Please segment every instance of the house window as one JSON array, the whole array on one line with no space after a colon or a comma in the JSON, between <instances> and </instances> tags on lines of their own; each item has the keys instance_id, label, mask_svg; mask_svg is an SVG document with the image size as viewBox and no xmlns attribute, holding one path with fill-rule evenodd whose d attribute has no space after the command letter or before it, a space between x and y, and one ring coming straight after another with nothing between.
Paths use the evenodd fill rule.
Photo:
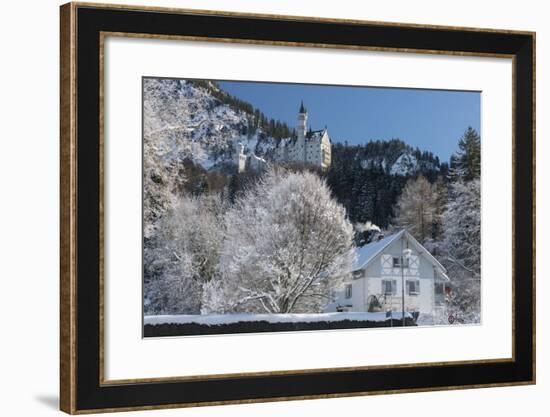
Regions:
<instances>
[{"instance_id":1,"label":"house window","mask_svg":"<svg viewBox=\"0 0 550 417\"><path fill-rule=\"evenodd\" d=\"M420 281L418 280L408 280L407 283L408 294L411 295L418 295L420 292Z\"/></svg>"},{"instance_id":2,"label":"house window","mask_svg":"<svg viewBox=\"0 0 550 417\"><path fill-rule=\"evenodd\" d=\"M393 267L396 268L400 268L401 266L401 259L403 259L403 266L404 268L408 268L409 266L409 260L408 258L394 257L393 258Z\"/></svg>"},{"instance_id":3,"label":"house window","mask_svg":"<svg viewBox=\"0 0 550 417\"><path fill-rule=\"evenodd\" d=\"M396 280L383 280L382 283L382 293L387 296L390 295L395 295L397 291L397 284Z\"/></svg>"},{"instance_id":4,"label":"house window","mask_svg":"<svg viewBox=\"0 0 550 417\"><path fill-rule=\"evenodd\" d=\"M352 284L346 284L345 289L345 297L346 299L350 299L352 296Z\"/></svg>"},{"instance_id":5,"label":"house window","mask_svg":"<svg viewBox=\"0 0 550 417\"><path fill-rule=\"evenodd\" d=\"M445 303L445 287L443 283L434 283L434 300L436 305L444 305Z\"/></svg>"}]
</instances>

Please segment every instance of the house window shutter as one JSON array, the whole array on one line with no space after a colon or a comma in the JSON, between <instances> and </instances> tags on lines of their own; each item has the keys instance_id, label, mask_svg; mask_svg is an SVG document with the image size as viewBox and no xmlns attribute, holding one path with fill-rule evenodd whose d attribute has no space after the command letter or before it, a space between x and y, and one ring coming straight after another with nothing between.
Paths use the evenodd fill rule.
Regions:
<instances>
[{"instance_id":1,"label":"house window shutter","mask_svg":"<svg viewBox=\"0 0 550 417\"><path fill-rule=\"evenodd\" d=\"M381 264L383 268L392 268L392 263L393 259L392 255L384 254L381 257Z\"/></svg>"},{"instance_id":2,"label":"house window shutter","mask_svg":"<svg viewBox=\"0 0 550 417\"><path fill-rule=\"evenodd\" d=\"M410 258L409 264L409 268L414 269L418 269L419 267L419 257L415 255L412 255Z\"/></svg>"}]
</instances>

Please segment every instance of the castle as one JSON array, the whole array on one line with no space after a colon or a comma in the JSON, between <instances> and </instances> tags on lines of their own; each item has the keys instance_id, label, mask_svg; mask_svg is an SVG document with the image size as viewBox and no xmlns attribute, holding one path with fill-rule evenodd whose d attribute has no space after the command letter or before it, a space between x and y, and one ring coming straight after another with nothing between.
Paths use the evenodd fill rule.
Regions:
<instances>
[{"instance_id":1,"label":"castle","mask_svg":"<svg viewBox=\"0 0 550 417\"><path fill-rule=\"evenodd\" d=\"M327 128L315 131L308 129L307 125L308 113L302 101L299 111L295 137L281 139L274 150L273 156L273 160L282 162L286 161L301 162L319 167L323 169L329 168L331 163L331 142ZM238 167L238 172L244 172L247 166L247 157L244 153L245 149L244 145L239 143L237 148L236 163ZM249 164L253 170L265 164L265 160L251 154Z\"/></svg>"},{"instance_id":2,"label":"castle","mask_svg":"<svg viewBox=\"0 0 550 417\"><path fill-rule=\"evenodd\" d=\"M308 113L302 101L298 115L298 121L295 138L282 139L276 149L275 156L275 160L280 161L289 161L302 162L317 166L325 169L329 167L331 163L331 143L327 128L315 131L307 128Z\"/></svg>"}]
</instances>

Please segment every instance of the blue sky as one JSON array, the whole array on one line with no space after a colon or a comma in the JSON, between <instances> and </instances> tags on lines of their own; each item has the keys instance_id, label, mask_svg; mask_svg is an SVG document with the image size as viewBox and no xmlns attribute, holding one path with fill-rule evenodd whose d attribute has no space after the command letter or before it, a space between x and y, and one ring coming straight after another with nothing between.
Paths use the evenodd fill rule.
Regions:
<instances>
[{"instance_id":1,"label":"blue sky","mask_svg":"<svg viewBox=\"0 0 550 417\"><path fill-rule=\"evenodd\" d=\"M314 130L328 127L330 136L333 141L355 144L367 143L369 140L398 138L414 147L433 152L443 161L447 161L452 153L456 151L458 140L469 125L480 132L480 92L388 88L348 87L316 85L242 82L218 82L225 91L250 103L261 110L268 118L278 119L287 123L291 127L295 126L297 113L302 99L309 114L309 124Z\"/></svg>"}]
</instances>

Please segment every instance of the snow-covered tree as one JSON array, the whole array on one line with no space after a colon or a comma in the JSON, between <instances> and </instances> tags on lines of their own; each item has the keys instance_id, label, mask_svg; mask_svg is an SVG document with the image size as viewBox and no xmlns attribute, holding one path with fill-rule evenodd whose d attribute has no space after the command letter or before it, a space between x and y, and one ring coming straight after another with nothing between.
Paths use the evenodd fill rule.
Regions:
<instances>
[{"instance_id":1,"label":"snow-covered tree","mask_svg":"<svg viewBox=\"0 0 550 417\"><path fill-rule=\"evenodd\" d=\"M167 163L163 163L151 153L146 153L144 160L144 193L143 200L144 234L146 240L153 237L158 226L159 221L166 212L174 207L177 203L186 179L182 165L175 161Z\"/></svg>"},{"instance_id":2,"label":"snow-covered tree","mask_svg":"<svg viewBox=\"0 0 550 417\"><path fill-rule=\"evenodd\" d=\"M224 291L222 280L214 278L204 283L202 287L201 302L201 314L221 314L225 313L231 309L231 300L228 300Z\"/></svg>"},{"instance_id":3,"label":"snow-covered tree","mask_svg":"<svg viewBox=\"0 0 550 417\"><path fill-rule=\"evenodd\" d=\"M463 269L476 276L479 276L480 268L480 229L481 225L480 198L480 180L474 180L469 182L456 182L451 187L451 194L452 198L450 199L443 217L445 231L444 248L446 249L447 259Z\"/></svg>"},{"instance_id":4,"label":"snow-covered tree","mask_svg":"<svg viewBox=\"0 0 550 417\"><path fill-rule=\"evenodd\" d=\"M224 298L230 301L232 311L242 311L276 313L305 312L320 312L330 299L332 289L339 287L346 278L352 262L353 229L347 218L345 209L333 198L324 180L309 172L293 173L280 169L270 171L236 203L226 216L227 235L221 257Z\"/></svg>"},{"instance_id":5,"label":"snow-covered tree","mask_svg":"<svg viewBox=\"0 0 550 417\"><path fill-rule=\"evenodd\" d=\"M219 274L219 254L223 238L223 219L224 205L217 195L206 195L199 197L182 196L175 208L166 213L162 219L151 243L144 251L145 263L149 269L149 278L145 283L146 310L156 313L185 314L200 314L203 286L208 282L217 279Z\"/></svg>"},{"instance_id":6,"label":"snow-covered tree","mask_svg":"<svg viewBox=\"0 0 550 417\"><path fill-rule=\"evenodd\" d=\"M440 246L441 250L442 261L448 270L452 286L451 305L459 309L467 321L474 322L479 321L481 292L480 279L481 250L480 245L481 234L480 183L479 178L468 182L458 181L451 185L450 196L443 218L444 240Z\"/></svg>"},{"instance_id":7,"label":"snow-covered tree","mask_svg":"<svg viewBox=\"0 0 550 417\"><path fill-rule=\"evenodd\" d=\"M480 179L481 165L481 141L479 135L473 128L469 127L458 142L459 151L452 155L450 164L448 201L445 208L442 226L444 237L438 248L440 261L447 268L452 290L449 302L451 309L458 310L462 319L468 322L479 322L481 305L481 278L480 273L481 251L480 241L481 225Z\"/></svg>"},{"instance_id":8,"label":"snow-covered tree","mask_svg":"<svg viewBox=\"0 0 550 417\"><path fill-rule=\"evenodd\" d=\"M442 182L438 181L432 184L425 177L420 175L417 178L409 180L403 190L397 202L395 210L396 215L393 221L394 225L401 228L405 228L421 243L431 251L440 237L443 208L445 190Z\"/></svg>"}]
</instances>

